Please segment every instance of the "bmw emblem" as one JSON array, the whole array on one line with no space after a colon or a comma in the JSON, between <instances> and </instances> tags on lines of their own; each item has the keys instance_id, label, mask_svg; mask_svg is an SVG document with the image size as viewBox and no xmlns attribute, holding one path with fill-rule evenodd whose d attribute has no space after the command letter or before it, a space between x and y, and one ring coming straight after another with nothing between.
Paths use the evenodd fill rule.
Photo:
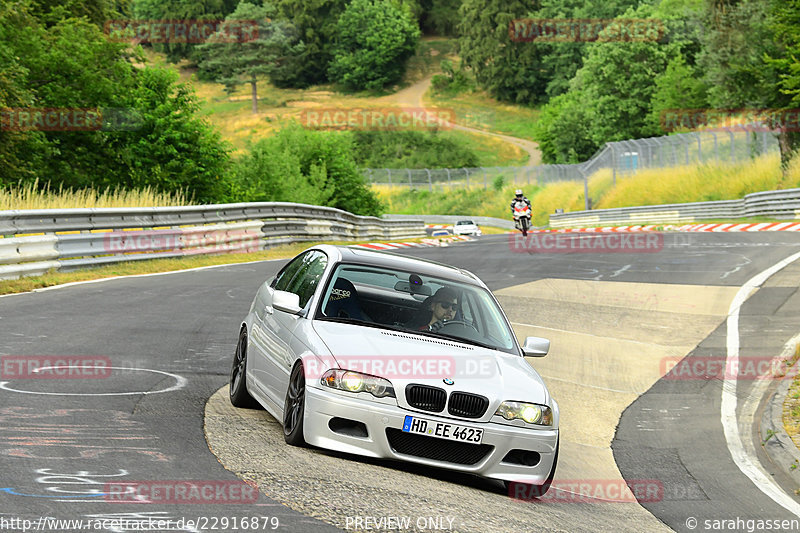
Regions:
<instances>
[{"instance_id":1,"label":"bmw emblem","mask_svg":"<svg viewBox=\"0 0 800 533\"><path fill-rule=\"evenodd\" d=\"M454 381L452 379L448 378L444 378L443 381L446 385L453 385L454 383Z\"/></svg>"}]
</instances>

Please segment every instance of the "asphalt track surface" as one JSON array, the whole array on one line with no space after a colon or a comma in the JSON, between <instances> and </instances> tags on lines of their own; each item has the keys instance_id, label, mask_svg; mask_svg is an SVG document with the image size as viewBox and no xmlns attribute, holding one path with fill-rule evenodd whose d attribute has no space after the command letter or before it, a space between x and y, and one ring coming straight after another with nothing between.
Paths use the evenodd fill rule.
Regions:
<instances>
[{"instance_id":1,"label":"asphalt track surface","mask_svg":"<svg viewBox=\"0 0 800 533\"><path fill-rule=\"evenodd\" d=\"M39 524L40 516L61 519L172 519L171 530L202 530L196 526L176 528L179 519L202 519L207 529L234 531L233 518L259 518L259 530L270 530L276 517L279 531L317 532L338 530L328 523L270 498L271 487L262 485L256 502L207 501L203 503L138 503L111 501L108 483L181 480L238 482L209 449L204 433L204 408L209 397L226 383L239 325L258 286L282 266L281 260L163 275L118 279L0 298L0 356L100 357L114 370L104 379L5 379L0 397L0 530L21 530L8 520L27 519ZM676 531L688 531L687 518L707 519L783 519L795 517L761 492L734 464L723 438L719 415L720 382L716 380L669 383L661 380L630 405L621 418L612 446L619 470L627 480L658 479L667 490L663 500L642 504L657 520ZM403 253L460 266L475 272L495 291L539 280L560 279L738 288L753 276L800 249L800 235L777 233L665 234L664 248L657 253L511 253L507 236L486 236L476 241L443 248L418 248ZM797 331L797 274L786 271L782 280L761 289L741 309L742 350L777 352ZM543 510L541 522L530 524L530 530L606 530L593 503ZM724 344L724 324L720 324L689 356L716 355ZM461 489L495 494L498 490L464 477L443 476ZM335 512L336 487L326 489L324 504ZM755 383L740 382L737 392L743 404ZM132 530L107 521L104 531ZM337 457L342 469L357 458ZM79 531L63 525L38 530ZM643 524L633 522L623 529L637 531ZM358 492L358 483L349 483L346 490ZM775 471L777 482L788 483ZM436 492L425 497L436 502Z\"/></svg>"}]
</instances>

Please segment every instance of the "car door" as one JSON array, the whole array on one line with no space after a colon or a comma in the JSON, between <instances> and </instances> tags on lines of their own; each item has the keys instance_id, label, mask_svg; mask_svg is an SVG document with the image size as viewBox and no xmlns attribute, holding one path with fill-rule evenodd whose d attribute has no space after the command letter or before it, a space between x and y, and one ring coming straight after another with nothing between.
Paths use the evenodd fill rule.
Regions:
<instances>
[{"instance_id":1,"label":"car door","mask_svg":"<svg viewBox=\"0 0 800 533\"><path fill-rule=\"evenodd\" d=\"M327 256L322 251L312 250L296 258L297 265L291 265L286 274L276 279L269 297L270 303L276 289L298 294L300 307L304 310L300 315L295 315L276 309L271 306L265 306L263 325L263 369L259 369L266 392L272 400L282 407L289 376L293 364L299 353L292 347L298 345L292 340L300 320L307 320L312 297L321 280L328 262Z\"/></svg>"},{"instance_id":2,"label":"car door","mask_svg":"<svg viewBox=\"0 0 800 533\"><path fill-rule=\"evenodd\" d=\"M268 385L269 378L267 369L274 367L274 363L268 363L282 350L278 331L279 326L274 317L275 310L272 306L273 295L275 290L284 290L288 284L303 264L303 258L307 253L295 258L284 266L271 283L265 282L259 289L253 311L255 315L250 332L250 355L248 365L255 384L262 394L278 407L282 407L282 398L278 399Z\"/></svg>"}]
</instances>

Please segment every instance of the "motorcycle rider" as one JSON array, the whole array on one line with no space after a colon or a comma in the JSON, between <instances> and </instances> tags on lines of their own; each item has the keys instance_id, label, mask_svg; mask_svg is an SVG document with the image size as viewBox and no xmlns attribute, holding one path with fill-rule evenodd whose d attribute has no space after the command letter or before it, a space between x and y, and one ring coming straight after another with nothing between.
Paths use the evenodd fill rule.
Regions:
<instances>
[{"instance_id":1,"label":"motorcycle rider","mask_svg":"<svg viewBox=\"0 0 800 533\"><path fill-rule=\"evenodd\" d=\"M531 203L529 199L524 196L522 189L517 189L515 192L515 198L511 202L510 206L512 215L513 215L515 206L518 201L521 201L527 204L528 207L532 209Z\"/></svg>"}]
</instances>

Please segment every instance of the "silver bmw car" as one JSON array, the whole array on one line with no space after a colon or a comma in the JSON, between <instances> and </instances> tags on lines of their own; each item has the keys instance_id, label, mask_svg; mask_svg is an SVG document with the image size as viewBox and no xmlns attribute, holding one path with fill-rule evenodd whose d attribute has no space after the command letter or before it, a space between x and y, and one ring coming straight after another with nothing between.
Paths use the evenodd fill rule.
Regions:
<instances>
[{"instance_id":1,"label":"silver bmw car","mask_svg":"<svg viewBox=\"0 0 800 533\"><path fill-rule=\"evenodd\" d=\"M523 357L543 357L549 349L549 340L530 336L520 347L503 311L485 284L470 272L442 264L388 253L322 244L302 252L260 287L241 326L230 378L230 400L235 407L262 406L282 424L286 442L292 445L308 445L365 456L399 460L465 472L510 483L521 483L543 495L550 486L556 468L559 443L559 409L540 376Z\"/></svg>"}]
</instances>

